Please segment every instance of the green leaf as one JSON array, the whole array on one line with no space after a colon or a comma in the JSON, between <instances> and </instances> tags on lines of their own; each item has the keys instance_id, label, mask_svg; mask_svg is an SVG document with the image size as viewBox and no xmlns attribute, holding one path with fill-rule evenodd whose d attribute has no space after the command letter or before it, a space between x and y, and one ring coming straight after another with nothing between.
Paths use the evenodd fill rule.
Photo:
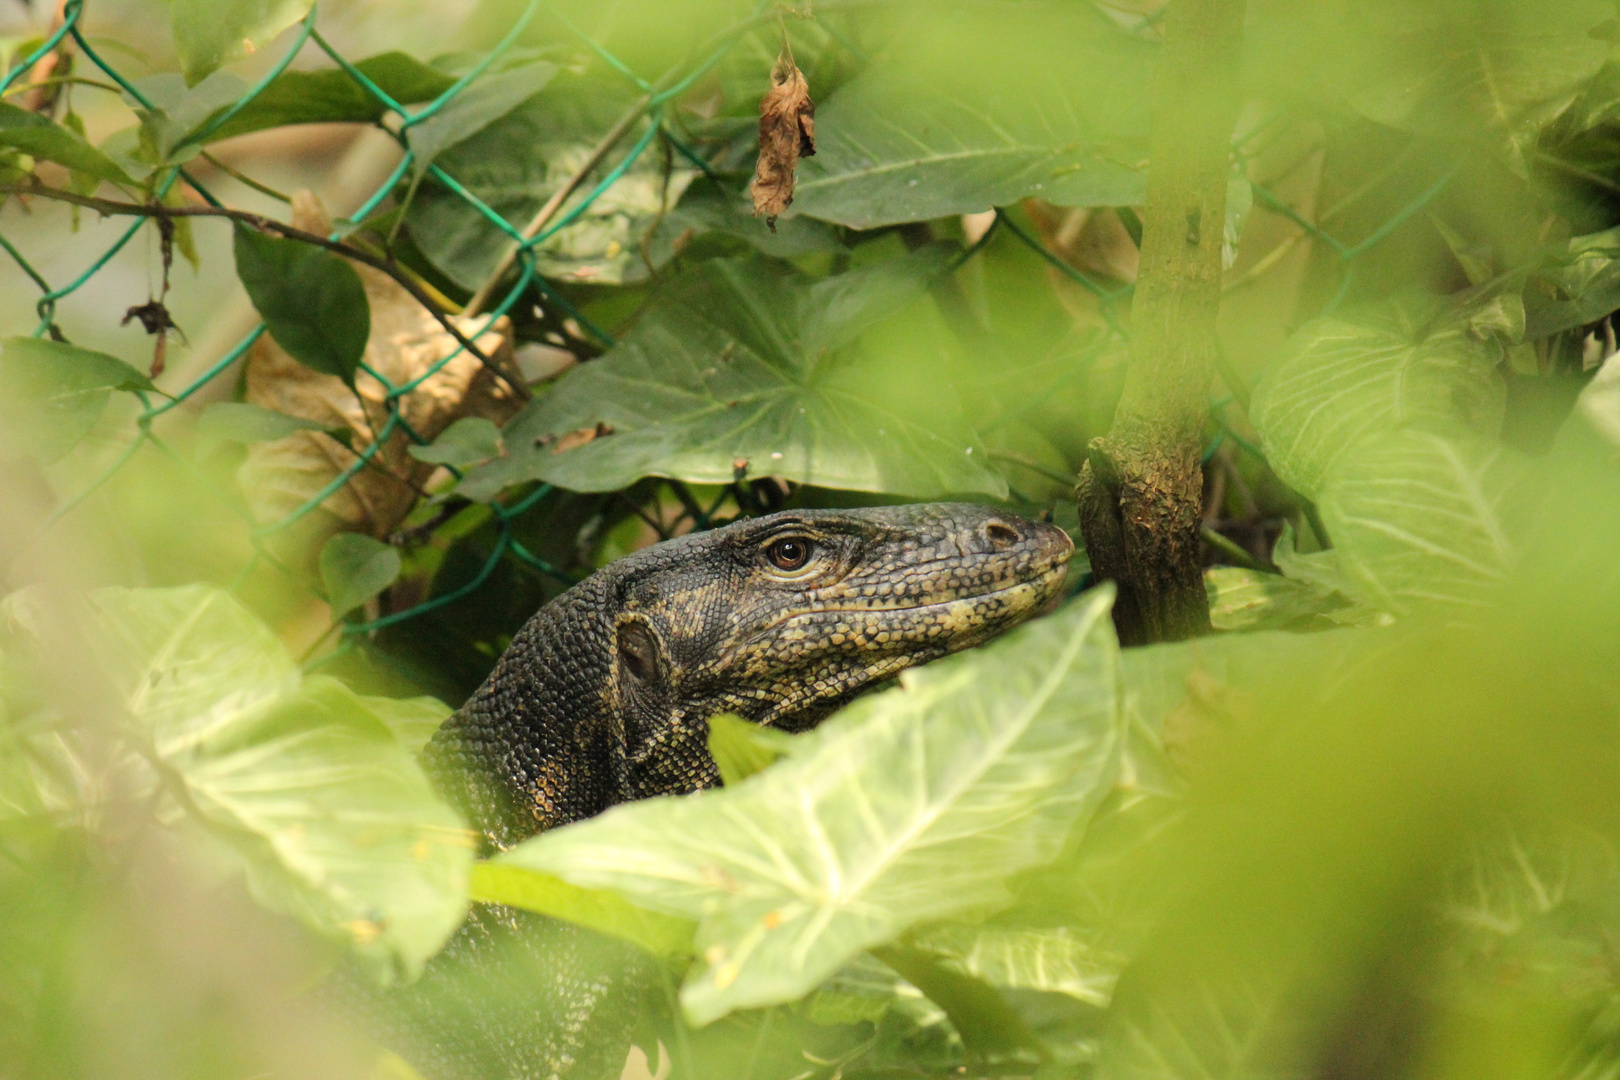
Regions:
<instances>
[{"instance_id":1,"label":"green leaf","mask_svg":"<svg viewBox=\"0 0 1620 1080\"><path fill-rule=\"evenodd\" d=\"M691 955L695 925L692 921L656 913L633 905L613 891L580 888L555 877L493 862L477 862L473 868L471 897L478 902L503 904L573 922L633 943L656 955L675 957Z\"/></svg>"},{"instance_id":2,"label":"green leaf","mask_svg":"<svg viewBox=\"0 0 1620 1080\"><path fill-rule=\"evenodd\" d=\"M80 608L86 642L85 668L104 677L121 714L120 722L159 764L188 814L241 859L250 884L263 901L349 943L382 975L398 970L412 976L460 924L465 908L472 843L452 811L436 796L415 761L360 698L330 678L302 679L297 666L275 636L225 591L203 585L171 589L101 589Z\"/></svg>"},{"instance_id":3,"label":"green leaf","mask_svg":"<svg viewBox=\"0 0 1620 1080\"><path fill-rule=\"evenodd\" d=\"M1380 0L1357 8L1349 48L1363 63L1351 101L1363 114L1383 124L1441 138L1487 134L1520 168L1541 127L1565 110L1609 57L1613 46L1590 32L1616 15L1610 0L1567 0L1551 5L1512 0L1446 0L1413 6L1401 0Z\"/></svg>"},{"instance_id":4,"label":"green leaf","mask_svg":"<svg viewBox=\"0 0 1620 1080\"><path fill-rule=\"evenodd\" d=\"M246 133L292 124L336 122L377 123L387 112L386 106L342 69L312 72L288 70L275 78L252 102L207 137L210 143ZM395 101L406 105L432 101L455 83L453 76L426 65L401 52L388 52L356 62L354 66Z\"/></svg>"},{"instance_id":5,"label":"green leaf","mask_svg":"<svg viewBox=\"0 0 1620 1080\"><path fill-rule=\"evenodd\" d=\"M1155 1004L1120 1013L1107 1027L1093 1076L1098 1080L1251 1080L1298 1075L1303 1067L1289 1058L1288 1022L1298 1011L1290 996L1299 990L1278 972L1267 971L1265 979L1234 987L1234 980L1188 979L1170 995L1169 1008Z\"/></svg>"},{"instance_id":6,"label":"green leaf","mask_svg":"<svg viewBox=\"0 0 1620 1080\"><path fill-rule=\"evenodd\" d=\"M15 148L37 159L54 161L82 174L119 185L134 186L135 182L124 169L76 133L39 114L5 103L0 103L0 147Z\"/></svg>"},{"instance_id":7,"label":"green leaf","mask_svg":"<svg viewBox=\"0 0 1620 1080\"><path fill-rule=\"evenodd\" d=\"M1338 606L1328 605L1319 614L1333 623L1351 626L1388 626L1393 620L1389 614L1377 608L1356 601L1359 591L1353 579L1340 566L1340 551L1334 549L1300 552L1297 547L1297 539L1291 524L1285 524L1273 550L1273 560L1286 579L1308 588L1318 596L1337 598Z\"/></svg>"},{"instance_id":8,"label":"green leaf","mask_svg":"<svg viewBox=\"0 0 1620 1080\"><path fill-rule=\"evenodd\" d=\"M359 275L339 255L303 242L263 235L239 224L234 227L236 271L273 339L297 361L319 372L337 376L352 385L355 372L364 355L371 325L369 304Z\"/></svg>"},{"instance_id":9,"label":"green leaf","mask_svg":"<svg viewBox=\"0 0 1620 1080\"><path fill-rule=\"evenodd\" d=\"M453 710L436 698L426 696L404 699L370 696L360 698L365 706L387 726L401 746L414 756L419 754L428 741Z\"/></svg>"},{"instance_id":10,"label":"green leaf","mask_svg":"<svg viewBox=\"0 0 1620 1080\"><path fill-rule=\"evenodd\" d=\"M285 414L263 406L238 402L214 402L205 407L197 422L198 439L205 444L205 450L221 442L249 443L278 440L301 430L325 431L331 429L329 425Z\"/></svg>"},{"instance_id":11,"label":"green leaf","mask_svg":"<svg viewBox=\"0 0 1620 1080\"><path fill-rule=\"evenodd\" d=\"M1004 497L1007 491L949 389L915 355L871 356L857 340L863 332L921 295L944 262L944 253L933 248L819 281L760 258L706 262L670 280L608 355L564 374L553 391L530 405L504 429L510 456L472 472L459 491L480 500L512 483L540 478L577 491L615 490L649 474L699 483L729 483L739 461L755 476L772 475L826 487L918 495L978 492ZM598 436L577 446L586 431Z\"/></svg>"},{"instance_id":12,"label":"green leaf","mask_svg":"<svg viewBox=\"0 0 1620 1080\"><path fill-rule=\"evenodd\" d=\"M1443 321L1414 303L1391 302L1314 320L1296 332L1258 390L1251 414L1271 466L1284 481L1309 498L1316 499L1336 461L1357 451L1363 438L1416 423L1456 423L1492 437L1499 433L1505 408L1505 386L1498 370L1501 348L1472 334L1464 320Z\"/></svg>"},{"instance_id":13,"label":"green leaf","mask_svg":"<svg viewBox=\"0 0 1620 1080\"><path fill-rule=\"evenodd\" d=\"M1064 994L1100 1007L1107 1006L1125 958L1096 948L1066 928L1029 928L990 926L959 922L947 922L924 926L907 939L910 947L936 955L954 969L997 987Z\"/></svg>"},{"instance_id":14,"label":"green leaf","mask_svg":"<svg viewBox=\"0 0 1620 1080\"><path fill-rule=\"evenodd\" d=\"M700 1025L738 1008L799 999L866 948L891 940L913 925L1007 902L1007 875L1052 860L1076 823L1085 821L1114 782L1124 738L1118 683L1118 652L1108 615L1113 593L1106 587L986 648L905 673L899 689L863 699L808 736L791 757L735 787L615 807L596 818L541 835L497 857L497 864L556 876L585 888L612 889L638 906L698 921L697 960L681 993L686 1016Z\"/></svg>"},{"instance_id":15,"label":"green leaf","mask_svg":"<svg viewBox=\"0 0 1620 1080\"><path fill-rule=\"evenodd\" d=\"M481 417L463 417L452 424L429 446L409 446L409 454L420 461L464 469L505 454L505 446L499 429L493 422Z\"/></svg>"},{"instance_id":16,"label":"green leaf","mask_svg":"<svg viewBox=\"0 0 1620 1080\"><path fill-rule=\"evenodd\" d=\"M196 84L226 63L257 50L286 28L303 19L313 5L313 0L172 0L170 20L180 65L188 83Z\"/></svg>"},{"instance_id":17,"label":"green leaf","mask_svg":"<svg viewBox=\"0 0 1620 1080\"><path fill-rule=\"evenodd\" d=\"M524 229L541 207L583 167L597 143L636 100L630 93L564 72L537 95L437 155L437 164L516 229ZM577 220L534 247L537 271L544 276L605 285L641 281L649 275L642 239L677 202L698 171L678 166L667 171L656 152L645 152L610 186L593 199ZM494 269L511 239L459 194L429 179L418 190L405 219L415 241L430 261L450 279L469 289L477 288ZM611 153L563 204L553 223L575 212L623 158ZM624 135L620 155L648 131L645 119Z\"/></svg>"},{"instance_id":18,"label":"green leaf","mask_svg":"<svg viewBox=\"0 0 1620 1080\"><path fill-rule=\"evenodd\" d=\"M1595 322L1620 308L1620 228L1570 239L1566 252L1550 265L1537 270L1526 284L1523 295L1525 316L1524 339L1533 341Z\"/></svg>"},{"instance_id":19,"label":"green leaf","mask_svg":"<svg viewBox=\"0 0 1620 1080\"><path fill-rule=\"evenodd\" d=\"M402 568L401 558L397 550L371 537L357 533L341 532L332 536L323 547L319 557L319 569L322 581L334 619L341 617L377 595L397 578Z\"/></svg>"},{"instance_id":20,"label":"green leaf","mask_svg":"<svg viewBox=\"0 0 1620 1080\"><path fill-rule=\"evenodd\" d=\"M1017 4L967 3L930 11L898 34L905 47L887 50L817 109L817 155L801 163L792 212L862 228L984 210L1034 196L1062 205L1138 205L1143 201L1149 89L1158 46L1128 36L1089 5L1047 1Z\"/></svg>"},{"instance_id":21,"label":"green leaf","mask_svg":"<svg viewBox=\"0 0 1620 1080\"><path fill-rule=\"evenodd\" d=\"M405 129L408 147L415 155L413 166L420 176L442 151L478 133L544 89L558 71L556 65L541 61L486 75L466 87L429 117Z\"/></svg>"},{"instance_id":22,"label":"green leaf","mask_svg":"<svg viewBox=\"0 0 1620 1080\"><path fill-rule=\"evenodd\" d=\"M717 764L724 784L732 786L765 769L789 751L794 737L784 732L763 728L732 714L720 714L710 718L707 748Z\"/></svg>"},{"instance_id":23,"label":"green leaf","mask_svg":"<svg viewBox=\"0 0 1620 1080\"><path fill-rule=\"evenodd\" d=\"M1526 461L1503 445L1460 430L1447 436L1424 430L1404 430L1364 442L1330 471L1319 506L1343 569L1358 599L1387 612L1406 613L1425 603L1478 604L1488 587L1503 580L1515 561L1512 521L1513 499L1528 470Z\"/></svg>"},{"instance_id":24,"label":"green leaf","mask_svg":"<svg viewBox=\"0 0 1620 1080\"><path fill-rule=\"evenodd\" d=\"M1328 626L1337 621L1334 616L1348 606L1348 602L1333 591L1307 581L1235 567L1220 566L1205 571L1206 590L1209 596L1211 624L1218 630L1302 629Z\"/></svg>"},{"instance_id":25,"label":"green leaf","mask_svg":"<svg viewBox=\"0 0 1620 1080\"><path fill-rule=\"evenodd\" d=\"M15 337L0 340L0 438L14 451L50 463L68 452L92 429L103 412L112 391L154 390L151 380L124 362L106 354L44 339Z\"/></svg>"}]
</instances>

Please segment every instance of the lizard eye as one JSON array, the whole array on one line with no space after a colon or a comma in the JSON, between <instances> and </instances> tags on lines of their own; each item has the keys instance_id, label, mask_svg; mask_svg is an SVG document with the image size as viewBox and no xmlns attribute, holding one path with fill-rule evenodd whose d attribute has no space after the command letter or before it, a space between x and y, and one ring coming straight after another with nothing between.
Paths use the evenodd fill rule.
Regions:
<instances>
[{"instance_id":1,"label":"lizard eye","mask_svg":"<svg viewBox=\"0 0 1620 1080\"><path fill-rule=\"evenodd\" d=\"M773 566L780 570L788 572L796 571L804 567L809 560L813 550L813 544L807 538L791 536L776 540L766 548L766 555Z\"/></svg>"}]
</instances>

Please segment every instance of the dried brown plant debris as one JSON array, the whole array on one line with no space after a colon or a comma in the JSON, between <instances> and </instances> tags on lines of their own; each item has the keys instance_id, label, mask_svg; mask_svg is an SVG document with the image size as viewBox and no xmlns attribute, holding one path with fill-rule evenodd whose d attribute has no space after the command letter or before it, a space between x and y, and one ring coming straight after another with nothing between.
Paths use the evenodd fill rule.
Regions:
<instances>
[{"instance_id":1,"label":"dried brown plant debris","mask_svg":"<svg viewBox=\"0 0 1620 1080\"><path fill-rule=\"evenodd\" d=\"M298 530L301 541L315 550L329 533L342 530L387 537L411 510L437 466L419 461L407 453L413 443L404 424L430 442L458 418L480 416L502 424L522 405L511 389L465 350L434 372L427 373L457 349L457 343L432 315L386 274L365 266L356 266L366 291L373 322L363 361L395 388L423 380L390 404L388 386L361 369L352 390L338 378L305 368L264 334L248 355L245 400L337 430L341 438L323 432L301 431L282 439L252 445L238 477L257 520L273 523L298 510L366 452L387 424L392 407L404 421L376 449L369 462L322 502L310 525ZM503 316L474 340L481 351L516 381L511 323ZM300 191L294 198L293 223L301 229L325 234L331 223L313 194ZM470 338L487 320L455 317L459 327Z\"/></svg>"},{"instance_id":2,"label":"dried brown plant debris","mask_svg":"<svg viewBox=\"0 0 1620 1080\"><path fill-rule=\"evenodd\" d=\"M796 168L800 158L814 155L814 104L810 97L807 82L795 63L790 49L785 44L771 72L771 86L760 102L759 153L755 175L750 187L755 215L764 214L769 227L774 233L776 217L792 203Z\"/></svg>"}]
</instances>

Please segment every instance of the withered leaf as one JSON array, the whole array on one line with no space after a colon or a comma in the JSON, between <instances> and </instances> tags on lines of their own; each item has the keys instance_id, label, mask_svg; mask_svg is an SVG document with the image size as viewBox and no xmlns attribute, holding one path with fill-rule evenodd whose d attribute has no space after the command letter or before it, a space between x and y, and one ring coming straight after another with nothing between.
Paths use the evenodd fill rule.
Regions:
<instances>
[{"instance_id":1,"label":"withered leaf","mask_svg":"<svg viewBox=\"0 0 1620 1080\"><path fill-rule=\"evenodd\" d=\"M771 72L772 85L760 102L759 151L755 175L750 187L755 215L765 214L768 225L774 233L776 217L792 202L796 167L800 158L814 155L814 104L810 97L806 80L796 65L790 52L784 47Z\"/></svg>"},{"instance_id":2,"label":"withered leaf","mask_svg":"<svg viewBox=\"0 0 1620 1080\"><path fill-rule=\"evenodd\" d=\"M598 438L613 434L612 426L604 422L599 422L592 427L584 427L564 434L556 439L551 451L552 454L560 454L584 445Z\"/></svg>"},{"instance_id":3,"label":"withered leaf","mask_svg":"<svg viewBox=\"0 0 1620 1080\"><path fill-rule=\"evenodd\" d=\"M381 271L357 267L368 301L372 325L365 353L366 368L387 380L386 384L366 372L358 376L352 388L334 375L319 373L297 362L266 335L249 352L245 375L245 401L294 417L314 421L327 431L301 430L281 439L252 444L238 476L255 517L266 524L281 521L300 510L369 449L371 461L320 502L321 512L301 519L308 527L289 538L285 559L312 559L328 535L341 529L386 538L411 510L438 464L412 457L406 427L429 444L459 418L482 417L500 425L522 406L508 383L499 380L474 357L458 349L456 340L402 287ZM503 371L515 373L514 345L510 319L451 317ZM330 217L312 193L299 191L293 197L293 225L322 235L331 229ZM407 395L391 396L391 387L413 386ZM373 447L377 432L391 430L381 446ZM389 417L396 412L403 423L390 428Z\"/></svg>"}]
</instances>

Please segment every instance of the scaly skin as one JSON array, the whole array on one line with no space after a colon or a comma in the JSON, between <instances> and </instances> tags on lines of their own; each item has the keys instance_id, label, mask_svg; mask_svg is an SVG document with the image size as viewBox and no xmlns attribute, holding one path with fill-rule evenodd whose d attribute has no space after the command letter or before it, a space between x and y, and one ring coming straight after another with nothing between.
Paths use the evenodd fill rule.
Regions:
<instances>
[{"instance_id":1,"label":"scaly skin","mask_svg":"<svg viewBox=\"0 0 1620 1080\"><path fill-rule=\"evenodd\" d=\"M708 717L725 711L790 733L809 729L860 691L904 669L986 640L1036 613L1054 598L1073 546L1062 530L969 504L931 504L856 510L784 512L661 543L615 562L548 604L521 630L482 687L436 734L424 755L432 775L493 848L505 848L542 830L596 814L611 804L655 795L688 793L720 783L706 746ZM799 569L782 570L769 555L782 542L806 544L809 556Z\"/></svg>"},{"instance_id":2,"label":"scaly skin","mask_svg":"<svg viewBox=\"0 0 1620 1080\"><path fill-rule=\"evenodd\" d=\"M1073 546L1063 531L969 504L939 504L857 510L784 512L665 542L617 561L546 605L519 633L481 689L436 734L423 755L430 774L494 851L627 800L715 787L721 778L706 748L708 718L725 711L789 732L807 730L865 688L906 668L986 640L1041 611L1057 596ZM390 1041L432 1080L589 1080L618 1075L635 1017L646 1014L658 975L644 953L577 927L497 906L479 906L418 984L388 996ZM773 559L799 543L804 565L784 570Z\"/></svg>"}]
</instances>

